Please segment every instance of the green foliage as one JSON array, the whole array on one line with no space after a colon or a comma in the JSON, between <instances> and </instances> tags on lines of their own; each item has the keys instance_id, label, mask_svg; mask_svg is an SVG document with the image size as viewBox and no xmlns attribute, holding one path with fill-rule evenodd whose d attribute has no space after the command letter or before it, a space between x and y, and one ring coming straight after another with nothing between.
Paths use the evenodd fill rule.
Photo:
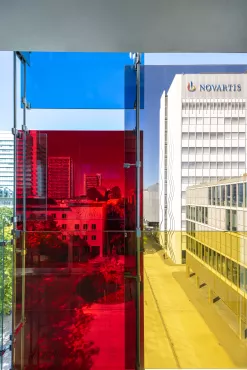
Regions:
<instances>
[{"instance_id":1,"label":"green foliage","mask_svg":"<svg viewBox=\"0 0 247 370\"><path fill-rule=\"evenodd\" d=\"M12 278L13 274L12 267L12 248L11 241L12 237L11 233L12 225L11 227L12 208L2 207L0 209L0 242L6 241L6 246L0 246L0 292L1 296L0 313L9 314L11 310L12 304Z\"/></svg>"}]
</instances>

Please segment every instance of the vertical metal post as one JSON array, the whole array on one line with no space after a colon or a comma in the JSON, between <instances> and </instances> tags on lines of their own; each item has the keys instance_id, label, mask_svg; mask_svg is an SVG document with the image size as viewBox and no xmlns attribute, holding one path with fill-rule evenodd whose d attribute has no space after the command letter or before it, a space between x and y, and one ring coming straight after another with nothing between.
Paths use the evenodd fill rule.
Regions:
<instances>
[{"instance_id":1,"label":"vertical metal post","mask_svg":"<svg viewBox=\"0 0 247 370\"><path fill-rule=\"evenodd\" d=\"M21 320L24 326L25 320L25 273L26 239L26 145L27 137L26 114L26 109L27 105L26 100L26 63L27 62L23 61L23 95L22 99L23 105L23 127L22 125L23 133L23 222L22 245L22 252L21 250L22 258L22 275L21 273L22 281L22 299L21 316ZM25 337L24 333L25 329L23 325L21 332L21 370L25 369L24 368L24 353Z\"/></svg>"},{"instance_id":2,"label":"vertical metal post","mask_svg":"<svg viewBox=\"0 0 247 370\"><path fill-rule=\"evenodd\" d=\"M13 269L12 276L12 338L14 338L14 334L16 325L16 316L15 318L16 310L16 234L15 232L17 227L16 210L16 193L17 171L17 117L16 102L17 98L16 77L16 52L13 52L13 125L14 147L14 173L13 196L13 238L12 271ZM13 364L15 360L15 347L16 346L12 345L11 368L13 368Z\"/></svg>"},{"instance_id":3,"label":"vertical metal post","mask_svg":"<svg viewBox=\"0 0 247 370\"><path fill-rule=\"evenodd\" d=\"M140 124L140 53L136 53L135 57L136 79L136 271L136 292L137 297L136 302L136 351L137 349L136 358L136 370L141 370L141 306L141 262L140 258L141 248L141 224L140 220L141 214L141 206L140 202L141 190L141 151Z\"/></svg>"}]
</instances>

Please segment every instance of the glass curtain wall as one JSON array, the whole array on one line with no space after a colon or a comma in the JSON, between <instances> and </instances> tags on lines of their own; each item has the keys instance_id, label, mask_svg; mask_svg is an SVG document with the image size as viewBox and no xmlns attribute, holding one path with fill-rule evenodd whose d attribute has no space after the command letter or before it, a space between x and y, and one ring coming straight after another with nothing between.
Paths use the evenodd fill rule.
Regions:
<instances>
[{"instance_id":1,"label":"glass curtain wall","mask_svg":"<svg viewBox=\"0 0 247 370\"><path fill-rule=\"evenodd\" d=\"M14 131L16 143L16 188L14 256L13 307L13 368L19 369L126 369L143 368L143 296L141 287L142 259L139 255L142 248L142 167L135 165L142 161L143 135L137 135L136 122L143 98L139 81L137 86L137 76L140 72L141 59L138 55L131 59L124 53L110 57L104 53L92 56L90 60L85 53L32 53L28 61L25 55L17 53L21 61L21 105L23 121L21 129ZM85 121L93 109L114 109L116 117L120 116L117 111L122 110L123 122L102 122L100 113L94 123L97 128ZM128 127L124 125L124 113L127 109L132 111L135 124ZM46 115L47 122L36 123L34 117ZM82 59L86 68L82 70Z\"/></svg>"},{"instance_id":2,"label":"glass curtain wall","mask_svg":"<svg viewBox=\"0 0 247 370\"><path fill-rule=\"evenodd\" d=\"M193 57L188 65L145 65L137 53L131 61L128 54L80 53L32 53L30 58L22 54L21 79L22 94L17 99L23 126L19 125L15 136L16 144L16 230L14 242L13 325L15 344L12 352L14 368L19 369L97 369L246 368L247 297L246 220L247 181L246 176L246 65L195 64ZM6 268L5 247L1 252L1 271ZM6 226L0 242L8 241ZM11 342L7 339L1 344L4 351ZM26 61L26 85L24 77L24 61Z\"/></svg>"}]
</instances>

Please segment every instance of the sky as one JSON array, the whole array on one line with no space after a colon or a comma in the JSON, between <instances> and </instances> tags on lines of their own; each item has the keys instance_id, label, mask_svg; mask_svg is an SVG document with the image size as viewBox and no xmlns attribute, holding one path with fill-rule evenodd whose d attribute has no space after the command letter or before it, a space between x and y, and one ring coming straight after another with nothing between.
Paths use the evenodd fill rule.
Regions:
<instances>
[{"instance_id":1,"label":"sky","mask_svg":"<svg viewBox=\"0 0 247 370\"><path fill-rule=\"evenodd\" d=\"M62 58L60 53L35 53L31 55L31 64L27 74L27 96L34 108L27 112L27 125L29 129L46 130L120 130L135 128L134 112L128 111L132 104L134 93L133 75L124 75L124 66L132 63L127 53L83 53L79 56L74 53L68 53ZM167 85L167 75L158 68L148 68L148 73L144 74L144 102L145 108L141 114L142 127L144 131L144 186L146 187L158 181L158 121L157 110L161 93ZM223 64L247 64L247 54L184 54L176 53L166 54L144 54L142 62L146 66L165 66ZM13 52L0 52L0 130L11 130L13 119ZM19 128L22 124L22 110L18 103L17 123ZM17 80L21 82L20 66L18 66L18 73ZM20 83L17 100L20 101Z\"/></svg>"}]
</instances>

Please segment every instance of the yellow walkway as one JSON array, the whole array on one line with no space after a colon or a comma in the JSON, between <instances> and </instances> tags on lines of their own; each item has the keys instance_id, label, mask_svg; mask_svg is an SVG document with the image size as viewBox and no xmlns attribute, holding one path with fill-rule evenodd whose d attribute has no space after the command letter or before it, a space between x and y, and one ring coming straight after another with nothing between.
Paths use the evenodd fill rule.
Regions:
<instances>
[{"instance_id":1,"label":"yellow walkway","mask_svg":"<svg viewBox=\"0 0 247 370\"><path fill-rule=\"evenodd\" d=\"M144 255L144 265L145 271L144 275L145 313L145 369L180 368L236 368L236 366L230 358L225 350L218 342L218 340L209 328L204 320L197 310L173 275L174 272L184 271L184 266L176 266L165 263L159 252Z\"/></svg>"}]
</instances>

